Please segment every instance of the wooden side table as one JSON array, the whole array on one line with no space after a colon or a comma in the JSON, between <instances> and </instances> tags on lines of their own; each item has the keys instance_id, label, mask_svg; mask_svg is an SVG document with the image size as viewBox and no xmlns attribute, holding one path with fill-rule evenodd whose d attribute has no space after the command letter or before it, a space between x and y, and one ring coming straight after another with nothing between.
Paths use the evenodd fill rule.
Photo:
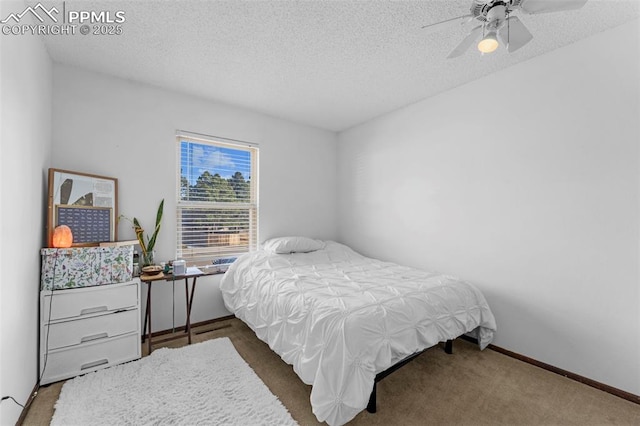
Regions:
<instances>
[{"instance_id":1,"label":"wooden side table","mask_svg":"<svg viewBox=\"0 0 640 426\"><path fill-rule=\"evenodd\" d=\"M148 354L152 353L151 300L151 290L155 282L164 281L171 281L173 282L184 279L185 287L186 313L185 333L187 333L188 341L190 345L192 341L190 316L193 303L196 285L198 277L213 275L220 273L217 268L210 270L212 268L203 268L194 273L188 273L184 275L175 276L171 274L159 274L151 276L140 275L140 280L147 284L147 295L144 324L142 331L142 342L148 339ZM183 337L181 336L176 336L167 340L171 340ZM189 279L191 279L191 286L189 286Z\"/></svg>"}]
</instances>

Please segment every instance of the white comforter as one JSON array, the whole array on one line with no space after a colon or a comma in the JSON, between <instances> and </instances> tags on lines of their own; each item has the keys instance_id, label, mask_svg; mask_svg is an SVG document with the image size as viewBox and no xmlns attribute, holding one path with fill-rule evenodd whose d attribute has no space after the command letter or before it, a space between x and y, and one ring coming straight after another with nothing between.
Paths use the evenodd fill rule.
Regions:
<instances>
[{"instance_id":1,"label":"white comforter","mask_svg":"<svg viewBox=\"0 0 640 426\"><path fill-rule=\"evenodd\" d=\"M331 425L344 424L365 408L373 387L375 375L411 354L476 329L481 349L490 343L496 328L494 317L480 291L470 284L455 278L364 257L343 244L327 241L324 249L309 253L275 254L264 251L249 253L238 258L222 279L221 287L226 307L251 327L258 337L265 342L288 363L305 383L312 385L311 402L316 418Z\"/></svg>"}]
</instances>

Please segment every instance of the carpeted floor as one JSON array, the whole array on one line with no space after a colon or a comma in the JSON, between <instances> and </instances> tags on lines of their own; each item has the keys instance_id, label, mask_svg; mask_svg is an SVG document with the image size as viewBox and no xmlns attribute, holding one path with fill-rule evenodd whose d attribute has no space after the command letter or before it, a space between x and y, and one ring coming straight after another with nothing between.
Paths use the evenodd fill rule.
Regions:
<instances>
[{"instance_id":1,"label":"carpeted floor","mask_svg":"<svg viewBox=\"0 0 640 426\"><path fill-rule=\"evenodd\" d=\"M490 350L480 352L475 345L464 341L455 341L453 355L448 355L440 348L434 347L378 384L378 410L377 414L360 413L349 425L623 425L640 425L640 406L558 375ZM196 333L195 342L225 336L229 337L240 354L301 425L318 425L309 403L310 387L302 383L290 367L257 338L252 331L237 319L229 319L194 329ZM40 389L25 420L24 425L48 425L53 415L53 407L58 397L62 383L56 383ZM165 346L178 347L186 344L186 338L169 342Z\"/></svg>"}]
</instances>

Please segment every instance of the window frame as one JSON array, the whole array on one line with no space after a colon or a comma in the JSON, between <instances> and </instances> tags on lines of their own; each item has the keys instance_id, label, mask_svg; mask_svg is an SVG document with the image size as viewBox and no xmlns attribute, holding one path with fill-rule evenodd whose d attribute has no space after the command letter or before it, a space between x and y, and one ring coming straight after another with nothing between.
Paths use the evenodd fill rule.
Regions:
<instances>
[{"instance_id":1,"label":"window frame","mask_svg":"<svg viewBox=\"0 0 640 426\"><path fill-rule=\"evenodd\" d=\"M176 212L176 259L185 259L188 265L202 266L209 265L217 259L233 258L245 253L257 250L259 243L259 201L258 180L259 149L258 144L242 141L178 130L176 134ZM203 201L186 201L181 199L182 155L182 141L218 147L246 151L250 152L249 203L239 202ZM185 256L182 245L183 237L182 219L184 210L194 210L203 208L218 210L240 210L247 211L249 218L249 241L246 251L235 251L222 249L220 253L214 254L216 250L208 246L211 250L211 254L196 257L192 256Z\"/></svg>"}]
</instances>

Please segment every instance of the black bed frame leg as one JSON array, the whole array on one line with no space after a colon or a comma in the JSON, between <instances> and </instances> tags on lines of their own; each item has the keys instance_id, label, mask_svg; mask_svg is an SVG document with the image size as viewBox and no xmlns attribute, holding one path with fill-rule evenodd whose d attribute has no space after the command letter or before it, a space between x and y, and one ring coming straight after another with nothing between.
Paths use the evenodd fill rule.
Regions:
<instances>
[{"instance_id":1,"label":"black bed frame leg","mask_svg":"<svg viewBox=\"0 0 640 426\"><path fill-rule=\"evenodd\" d=\"M371 393L369 401L367 407L367 411L370 413L376 413L376 390L377 384L378 383L374 382L373 389Z\"/></svg>"},{"instance_id":2,"label":"black bed frame leg","mask_svg":"<svg viewBox=\"0 0 640 426\"><path fill-rule=\"evenodd\" d=\"M377 382L378 382L408 363L425 352L429 348L427 348L408 356L380 373L376 374L372 390L369 401L367 407L367 411L370 413L376 413L377 409L376 404ZM447 341L447 345L451 346L453 341Z\"/></svg>"},{"instance_id":3,"label":"black bed frame leg","mask_svg":"<svg viewBox=\"0 0 640 426\"><path fill-rule=\"evenodd\" d=\"M452 354L453 352L453 340L447 340L445 343L445 352L448 354Z\"/></svg>"}]
</instances>

